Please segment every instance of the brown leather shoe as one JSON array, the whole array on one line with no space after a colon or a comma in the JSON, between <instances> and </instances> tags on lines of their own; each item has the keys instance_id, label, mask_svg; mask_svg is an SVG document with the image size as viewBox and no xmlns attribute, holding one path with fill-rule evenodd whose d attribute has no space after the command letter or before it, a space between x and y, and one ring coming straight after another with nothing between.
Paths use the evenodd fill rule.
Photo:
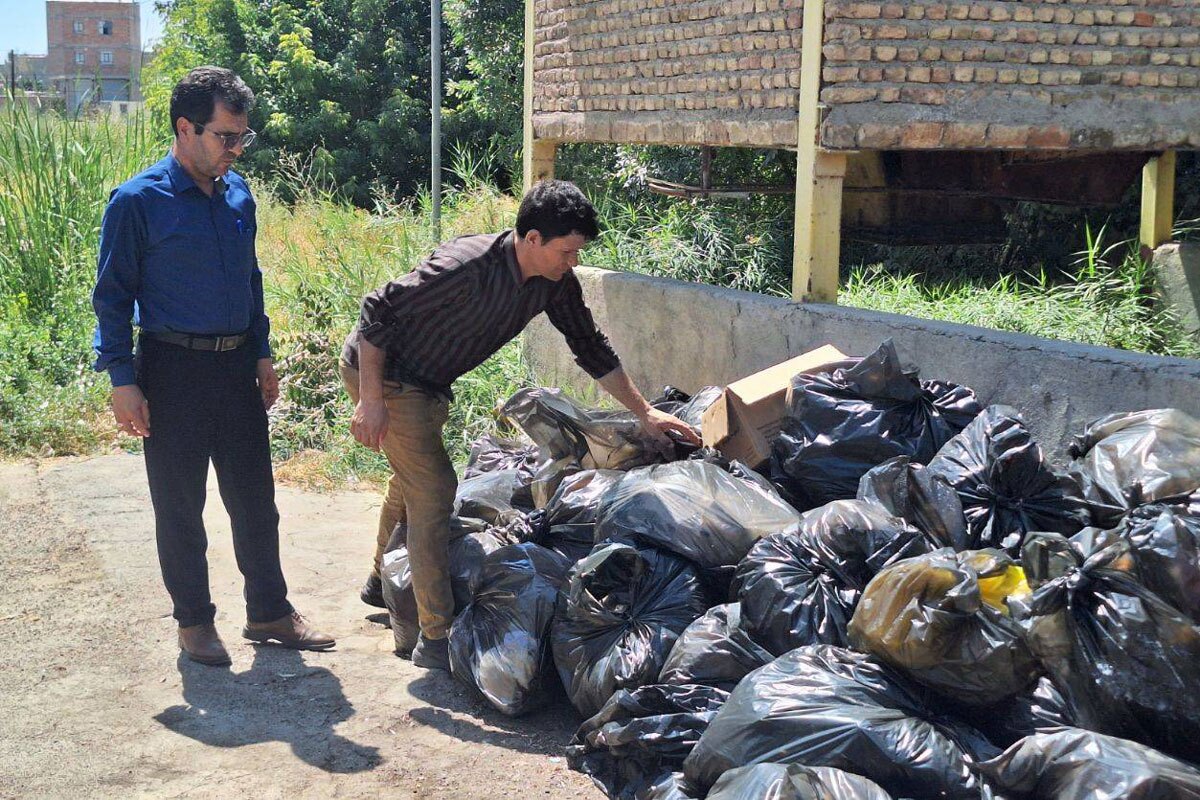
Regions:
<instances>
[{"instance_id":1,"label":"brown leather shoe","mask_svg":"<svg viewBox=\"0 0 1200 800\"><path fill-rule=\"evenodd\" d=\"M243 638L262 643L273 641L277 642L285 647L303 650L325 650L335 646L335 639L312 628L299 612L293 611L291 614L269 622L262 623L248 622L242 632Z\"/></svg>"},{"instance_id":2,"label":"brown leather shoe","mask_svg":"<svg viewBox=\"0 0 1200 800\"><path fill-rule=\"evenodd\" d=\"M212 623L207 623L178 628L178 641L180 649L190 660L203 664L213 666L223 666L231 664L231 659L216 630Z\"/></svg>"}]
</instances>

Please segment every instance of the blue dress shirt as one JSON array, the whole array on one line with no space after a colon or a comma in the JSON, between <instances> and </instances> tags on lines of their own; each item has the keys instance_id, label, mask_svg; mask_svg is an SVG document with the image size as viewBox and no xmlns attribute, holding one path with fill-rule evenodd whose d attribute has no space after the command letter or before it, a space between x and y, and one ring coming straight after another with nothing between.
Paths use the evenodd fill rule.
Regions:
<instances>
[{"instance_id":1,"label":"blue dress shirt","mask_svg":"<svg viewBox=\"0 0 1200 800\"><path fill-rule=\"evenodd\" d=\"M217 181L213 196L206 196L171 153L112 192L102 220L97 278L92 300L98 321L93 342L96 371L108 371L113 387L134 383L133 324L148 332L173 332L204 335L230 335L246 332L259 357L270 357L269 323L264 311L262 276L255 253L256 205L244 178L231 171Z\"/></svg>"}]
</instances>

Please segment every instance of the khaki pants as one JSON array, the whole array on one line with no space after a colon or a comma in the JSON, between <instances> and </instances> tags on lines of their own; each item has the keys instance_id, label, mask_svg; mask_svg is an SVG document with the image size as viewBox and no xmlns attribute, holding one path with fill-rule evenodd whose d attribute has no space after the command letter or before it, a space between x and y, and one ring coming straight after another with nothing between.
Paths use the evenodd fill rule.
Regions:
<instances>
[{"instance_id":1,"label":"khaki pants","mask_svg":"<svg viewBox=\"0 0 1200 800\"><path fill-rule=\"evenodd\" d=\"M372 572L377 575L388 540L396 523L405 523L413 587L421 630L426 638L438 639L447 637L454 614L454 604L449 575L448 546L457 481L456 475L442 440L442 430L448 418L448 403L425 391L411 386L384 382L384 396L389 422L382 448L393 471L384 497L376 537L376 549ZM357 404L359 396L359 375L357 370L340 362L341 377L352 400Z\"/></svg>"}]
</instances>

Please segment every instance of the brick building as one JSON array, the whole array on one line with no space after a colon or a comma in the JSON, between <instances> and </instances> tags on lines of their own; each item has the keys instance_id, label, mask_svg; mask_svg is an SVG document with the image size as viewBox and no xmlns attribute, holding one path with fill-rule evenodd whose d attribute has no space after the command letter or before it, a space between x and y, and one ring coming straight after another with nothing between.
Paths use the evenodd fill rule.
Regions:
<instances>
[{"instance_id":1,"label":"brick building","mask_svg":"<svg viewBox=\"0 0 1200 800\"><path fill-rule=\"evenodd\" d=\"M48 50L47 67L50 82L65 97L67 110L73 113L90 104L118 101L140 101L140 75L142 58L139 3L133 2L90 2L86 0L46 0Z\"/></svg>"},{"instance_id":2,"label":"brick building","mask_svg":"<svg viewBox=\"0 0 1200 800\"><path fill-rule=\"evenodd\" d=\"M1169 237L1173 150L1200 148L1200 0L526 0L526 180L552 173L555 144L582 141L797 149L798 156L795 298L834 299L838 244L843 233L880 241L909 242L981 241L1003 236L1004 205L1016 200L1109 203L1143 175L1143 240L1153 246Z\"/></svg>"}]
</instances>

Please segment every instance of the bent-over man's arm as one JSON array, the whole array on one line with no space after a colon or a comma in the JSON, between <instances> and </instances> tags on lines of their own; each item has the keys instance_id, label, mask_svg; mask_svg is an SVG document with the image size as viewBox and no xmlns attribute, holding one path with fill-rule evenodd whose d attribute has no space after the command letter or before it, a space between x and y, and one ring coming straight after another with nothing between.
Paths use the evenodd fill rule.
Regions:
<instances>
[{"instance_id":1,"label":"bent-over man's arm","mask_svg":"<svg viewBox=\"0 0 1200 800\"><path fill-rule=\"evenodd\" d=\"M627 376L606 337L599 331L583 298L581 284L572 272L562 278L560 289L555 299L547 308L547 315L554 326L562 333L574 355L577 364L592 377L610 394L638 417L644 429L662 445L669 444L672 430L684 441L700 446L700 438L692 428L674 416L653 408Z\"/></svg>"}]
</instances>

